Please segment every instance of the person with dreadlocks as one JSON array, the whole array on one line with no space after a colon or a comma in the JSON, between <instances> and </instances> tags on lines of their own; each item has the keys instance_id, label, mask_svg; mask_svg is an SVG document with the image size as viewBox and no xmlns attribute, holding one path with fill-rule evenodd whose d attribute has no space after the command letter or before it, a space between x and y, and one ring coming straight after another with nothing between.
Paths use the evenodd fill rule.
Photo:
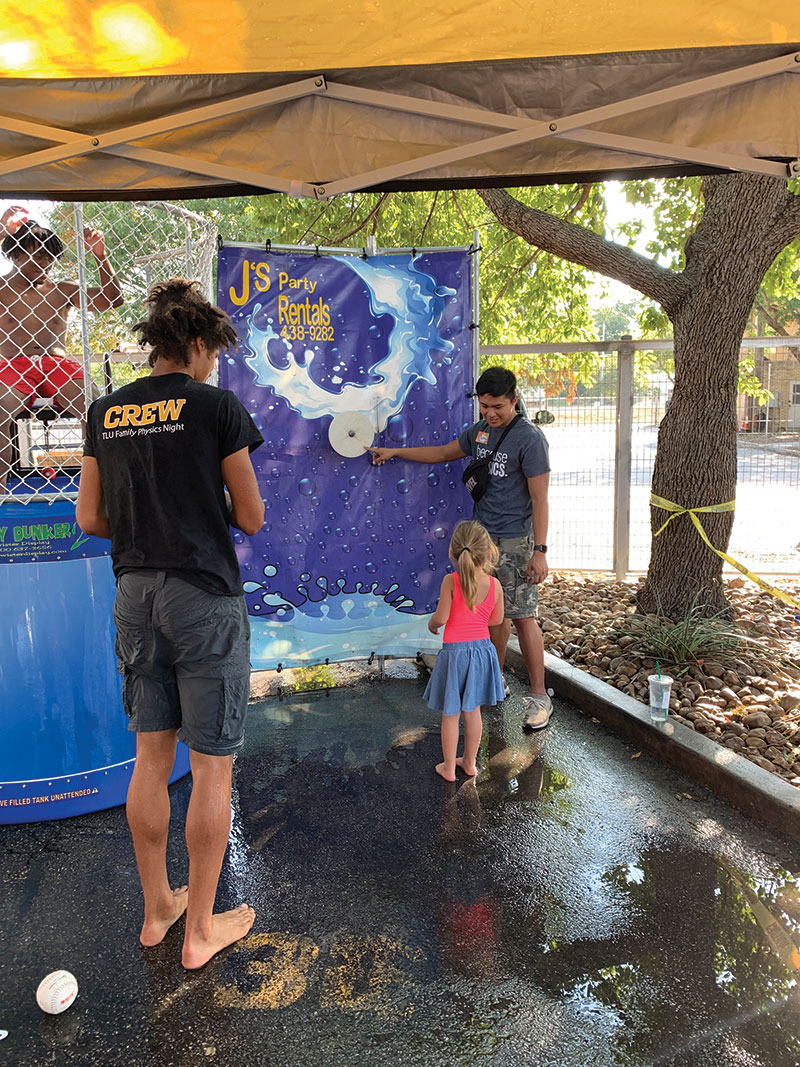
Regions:
<instances>
[{"instance_id":1,"label":"person with dreadlocks","mask_svg":"<svg viewBox=\"0 0 800 1067\"><path fill-rule=\"evenodd\" d=\"M250 930L256 913L247 904L221 914L212 911L230 826L233 754L241 747L249 690L249 622L229 524L252 536L262 527L265 511L249 454L264 441L248 413L232 392L206 384L221 351L236 344L237 337L228 315L204 299L197 282L176 278L153 287L147 301L148 317L134 328L143 344L150 345L150 374L94 402L89 409L76 516L83 532L111 539L111 554L117 586L114 610L117 655L123 676L123 703L137 737L137 756L127 799L127 814L144 896L144 920L139 940L145 946L157 945L183 913L187 914L182 953L183 967L195 970ZM189 857L188 885L173 890L167 875L166 852L170 812L168 785L179 739L189 746L193 786L184 828Z\"/></svg>"}]
</instances>

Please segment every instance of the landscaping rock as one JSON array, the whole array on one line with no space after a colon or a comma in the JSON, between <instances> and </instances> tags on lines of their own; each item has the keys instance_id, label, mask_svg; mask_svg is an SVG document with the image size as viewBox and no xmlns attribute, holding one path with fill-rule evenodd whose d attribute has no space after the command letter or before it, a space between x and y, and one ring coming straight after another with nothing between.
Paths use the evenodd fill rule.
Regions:
<instances>
[{"instance_id":1,"label":"landscaping rock","mask_svg":"<svg viewBox=\"0 0 800 1067\"><path fill-rule=\"evenodd\" d=\"M760 711L755 711L746 715L743 720L744 724L749 727L766 727L770 726L772 721L769 715Z\"/></svg>"},{"instance_id":2,"label":"landscaping rock","mask_svg":"<svg viewBox=\"0 0 800 1067\"><path fill-rule=\"evenodd\" d=\"M766 741L762 738L756 737L751 734L744 739L748 748L763 749L767 748Z\"/></svg>"},{"instance_id":3,"label":"landscaping rock","mask_svg":"<svg viewBox=\"0 0 800 1067\"><path fill-rule=\"evenodd\" d=\"M736 624L758 635L758 645L743 646L741 653L716 653L710 658L678 664L660 663L661 671L675 677L669 717L687 728L696 730L800 788L800 666L800 632L787 617L785 607L741 578L725 581ZM596 575L555 573L541 591L542 630L546 649L646 705L648 701L647 675L656 672L656 660L646 653L641 635L650 623L664 624L663 618L635 615L636 584ZM800 595L800 583L777 579L777 584L793 595Z\"/></svg>"},{"instance_id":4,"label":"landscaping rock","mask_svg":"<svg viewBox=\"0 0 800 1067\"><path fill-rule=\"evenodd\" d=\"M774 729L769 729L765 731L765 738L768 744L781 746L785 741L785 739L781 732Z\"/></svg>"},{"instance_id":5,"label":"landscaping rock","mask_svg":"<svg viewBox=\"0 0 800 1067\"><path fill-rule=\"evenodd\" d=\"M768 771L775 772L776 769L772 763L767 759L761 756L757 756L753 757L748 754L748 758L757 765Z\"/></svg>"},{"instance_id":6,"label":"landscaping rock","mask_svg":"<svg viewBox=\"0 0 800 1067\"><path fill-rule=\"evenodd\" d=\"M744 740L741 737L731 736L723 740L723 744L728 748L734 751L743 751L746 747Z\"/></svg>"},{"instance_id":7,"label":"landscaping rock","mask_svg":"<svg viewBox=\"0 0 800 1067\"><path fill-rule=\"evenodd\" d=\"M706 676L722 678L725 672L725 667L721 664L715 661L704 661L703 666L703 671Z\"/></svg>"}]
</instances>

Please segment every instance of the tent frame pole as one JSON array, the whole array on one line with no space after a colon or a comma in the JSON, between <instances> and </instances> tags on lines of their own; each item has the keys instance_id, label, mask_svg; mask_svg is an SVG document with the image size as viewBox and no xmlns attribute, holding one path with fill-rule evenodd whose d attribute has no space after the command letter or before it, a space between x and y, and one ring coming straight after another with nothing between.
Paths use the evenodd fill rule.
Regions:
<instances>
[{"instance_id":1,"label":"tent frame pole","mask_svg":"<svg viewBox=\"0 0 800 1067\"><path fill-rule=\"evenodd\" d=\"M97 152L108 152L140 159L145 157L127 142L172 132L188 126L290 101L324 92L327 85L322 74L259 92L241 96L95 135L87 135L0 115L0 130L22 133L41 139L59 142L55 147L0 161L0 176L21 172L35 167ZM154 153L171 160L170 167L177 169L191 169L192 164L204 168L209 165L201 161L189 160L175 153ZM294 183L269 176L271 181L279 181L288 186ZM249 171L233 171L240 174L249 174Z\"/></svg>"},{"instance_id":2,"label":"tent frame pole","mask_svg":"<svg viewBox=\"0 0 800 1067\"><path fill-rule=\"evenodd\" d=\"M529 143L536 140L581 131L584 126L625 116L650 108L689 99L701 94L727 88L783 73L800 73L800 53L793 52L784 56L683 83L555 119L546 119L531 123L527 119L481 111L477 109L452 108L404 97L389 101L390 94L373 93L371 103L378 105L381 97L385 105L400 110L400 99L406 103L402 109L418 114L488 125L496 118L503 121L496 123L511 131L328 183L322 194L324 198L381 184L424 171ZM674 146L689 161L695 161L695 152L699 151L708 159L713 153L722 169L762 172L764 161L745 156L734 156L686 146ZM789 178L800 171L795 160L794 165L777 163L781 177ZM344 100L346 87L331 82L327 88ZM671 152L672 146L664 144L664 149ZM356 90L363 100L364 90ZM625 139L636 144L638 138ZM477 116L485 116L480 123Z\"/></svg>"},{"instance_id":3,"label":"tent frame pole","mask_svg":"<svg viewBox=\"0 0 800 1067\"><path fill-rule=\"evenodd\" d=\"M480 283L479 272L481 244L479 230L473 230L473 243L470 250L472 270L472 300L473 304L471 329L472 333L472 369L473 377L472 384L473 390L480 374L480 321L481 317L480 304ZM479 414L479 408L477 396L473 394L473 417L477 421Z\"/></svg>"}]
</instances>

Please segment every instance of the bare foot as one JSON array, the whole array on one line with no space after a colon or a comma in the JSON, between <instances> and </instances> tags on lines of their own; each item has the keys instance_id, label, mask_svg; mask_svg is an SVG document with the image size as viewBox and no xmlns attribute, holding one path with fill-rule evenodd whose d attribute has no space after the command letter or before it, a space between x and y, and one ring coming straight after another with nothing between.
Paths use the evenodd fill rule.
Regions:
<instances>
[{"instance_id":1,"label":"bare foot","mask_svg":"<svg viewBox=\"0 0 800 1067\"><path fill-rule=\"evenodd\" d=\"M466 763L464 757L460 757L455 760L456 766L462 770L464 774L470 777L476 775L477 769L475 764L470 765Z\"/></svg>"},{"instance_id":2,"label":"bare foot","mask_svg":"<svg viewBox=\"0 0 800 1067\"><path fill-rule=\"evenodd\" d=\"M205 965L214 955L241 938L248 933L254 923L255 911L246 904L241 904L236 909L212 915L211 931L207 939L195 935L190 941L189 936L185 937L182 953L182 962L185 969L196 969Z\"/></svg>"},{"instance_id":3,"label":"bare foot","mask_svg":"<svg viewBox=\"0 0 800 1067\"><path fill-rule=\"evenodd\" d=\"M443 779L449 782L454 782L456 779L455 773L450 774L447 770L446 764L443 762L436 765L435 770Z\"/></svg>"},{"instance_id":4,"label":"bare foot","mask_svg":"<svg viewBox=\"0 0 800 1067\"><path fill-rule=\"evenodd\" d=\"M185 885L172 890L171 906L165 914L145 918L140 936L140 943L145 947L154 947L161 942L172 925L182 916L186 909L188 898L188 887Z\"/></svg>"}]
</instances>

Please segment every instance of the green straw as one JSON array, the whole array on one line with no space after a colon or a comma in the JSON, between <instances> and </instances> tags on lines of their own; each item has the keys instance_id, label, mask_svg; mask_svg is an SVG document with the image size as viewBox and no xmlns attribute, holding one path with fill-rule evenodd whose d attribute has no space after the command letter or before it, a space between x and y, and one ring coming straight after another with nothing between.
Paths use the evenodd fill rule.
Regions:
<instances>
[{"instance_id":1,"label":"green straw","mask_svg":"<svg viewBox=\"0 0 800 1067\"><path fill-rule=\"evenodd\" d=\"M657 668L657 672L659 680L661 679L660 666L658 660L656 664Z\"/></svg>"}]
</instances>

